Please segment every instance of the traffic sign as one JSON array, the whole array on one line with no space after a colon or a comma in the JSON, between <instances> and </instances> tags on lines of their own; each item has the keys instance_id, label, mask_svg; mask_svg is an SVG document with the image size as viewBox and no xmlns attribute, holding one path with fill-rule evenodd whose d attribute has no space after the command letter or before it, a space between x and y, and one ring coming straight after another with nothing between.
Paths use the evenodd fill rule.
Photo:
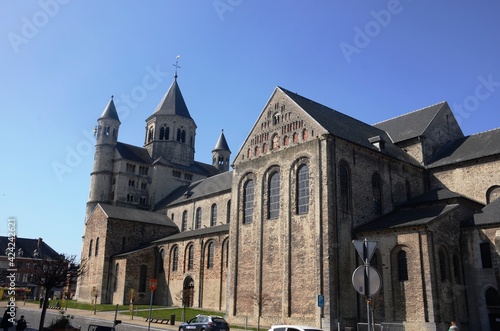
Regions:
<instances>
[{"instance_id":1,"label":"traffic sign","mask_svg":"<svg viewBox=\"0 0 500 331\"><path fill-rule=\"evenodd\" d=\"M155 291L157 287L158 280L156 279L150 279L150 282L149 287L151 291Z\"/></svg>"},{"instance_id":2,"label":"traffic sign","mask_svg":"<svg viewBox=\"0 0 500 331\"><path fill-rule=\"evenodd\" d=\"M375 250L378 245L378 241L369 241L366 239L362 240L353 240L352 242L361 258L365 263L369 263L374 254Z\"/></svg>"},{"instance_id":3,"label":"traffic sign","mask_svg":"<svg viewBox=\"0 0 500 331\"><path fill-rule=\"evenodd\" d=\"M324 295L318 295L318 307L324 307Z\"/></svg>"},{"instance_id":4,"label":"traffic sign","mask_svg":"<svg viewBox=\"0 0 500 331\"><path fill-rule=\"evenodd\" d=\"M376 294L380 290L381 284L381 278L379 273L374 267L370 266L359 266L354 272L352 276L352 283L356 291L361 294L366 296L370 296ZM368 284L364 283L366 278L368 278ZM367 293L365 286L368 285L368 293Z\"/></svg>"}]
</instances>

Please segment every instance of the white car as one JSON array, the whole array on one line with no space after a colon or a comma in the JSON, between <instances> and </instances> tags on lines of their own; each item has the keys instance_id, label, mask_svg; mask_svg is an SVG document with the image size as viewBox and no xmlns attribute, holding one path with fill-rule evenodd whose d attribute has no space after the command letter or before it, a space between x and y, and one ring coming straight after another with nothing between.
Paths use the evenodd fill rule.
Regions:
<instances>
[{"instance_id":1,"label":"white car","mask_svg":"<svg viewBox=\"0 0 500 331\"><path fill-rule=\"evenodd\" d=\"M315 327L308 326L294 325L273 325L269 331L323 331L322 329Z\"/></svg>"}]
</instances>

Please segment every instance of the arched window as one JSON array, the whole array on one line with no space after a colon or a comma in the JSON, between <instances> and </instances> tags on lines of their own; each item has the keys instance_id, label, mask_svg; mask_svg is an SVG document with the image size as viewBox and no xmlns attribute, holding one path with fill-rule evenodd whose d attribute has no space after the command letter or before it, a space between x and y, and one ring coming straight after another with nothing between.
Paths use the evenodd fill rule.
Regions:
<instances>
[{"instance_id":1,"label":"arched window","mask_svg":"<svg viewBox=\"0 0 500 331\"><path fill-rule=\"evenodd\" d=\"M279 217L280 205L280 176L279 172L275 172L269 177L268 188L268 218L271 219Z\"/></svg>"},{"instance_id":2,"label":"arched window","mask_svg":"<svg viewBox=\"0 0 500 331\"><path fill-rule=\"evenodd\" d=\"M202 220L202 211L201 207L198 207L196 210L195 227L195 229L197 229L201 228Z\"/></svg>"},{"instance_id":3,"label":"arched window","mask_svg":"<svg viewBox=\"0 0 500 331\"><path fill-rule=\"evenodd\" d=\"M254 187L253 180L248 180L244 188L244 197L243 201L244 205L244 209L243 222L246 224L251 223L253 219L254 199Z\"/></svg>"},{"instance_id":4,"label":"arched window","mask_svg":"<svg viewBox=\"0 0 500 331\"><path fill-rule=\"evenodd\" d=\"M439 268L440 272L440 277L441 281L446 281L447 279L447 260L445 251L442 249L440 249L438 253Z\"/></svg>"},{"instance_id":5,"label":"arched window","mask_svg":"<svg viewBox=\"0 0 500 331\"><path fill-rule=\"evenodd\" d=\"M187 226L188 218L187 212L188 211L184 210L182 216L181 231L185 231L187 230Z\"/></svg>"},{"instance_id":6,"label":"arched window","mask_svg":"<svg viewBox=\"0 0 500 331\"><path fill-rule=\"evenodd\" d=\"M289 138L288 136L284 136L283 141L283 145L285 146L289 145Z\"/></svg>"},{"instance_id":7,"label":"arched window","mask_svg":"<svg viewBox=\"0 0 500 331\"><path fill-rule=\"evenodd\" d=\"M407 200L410 200L411 198L411 185L409 181L410 180L406 180L405 184L406 190L406 196Z\"/></svg>"},{"instance_id":8,"label":"arched window","mask_svg":"<svg viewBox=\"0 0 500 331\"><path fill-rule=\"evenodd\" d=\"M177 130L177 141L185 143L186 141L186 130L182 127Z\"/></svg>"},{"instance_id":9,"label":"arched window","mask_svg":"<svg viewBox=\"0 0 500 331\"><path fill-rule=\"evenodd\" d=\"M177 245L173 247L172 252L172 271L174 272L178 270L178 247Z\"/></svg>"},{"instance_id":10,"label":"arched window","mask_svg":"<svg viewBox=\"0 0 500 331\"><path fill-rule=\"evenodd\" d=\"M214 244L212 241L208 244L207 249L207 269L213 269L214 265Z\"/></svg>"},{"instance_id":11,"label":"arched window","mask_svg":"<svg viewBox=\"0 0 500 331\"><path fill-rule=\"evenodd\" d=\"M99 248L99 237L96 238L95 247L95 256L99 255L98 254Z\"/></svg>"},{"instance_id":12,"label":"arched window","mask_svg":"<svg viewBox=\"0 0 500 331\"><path fill-rule=\"evenodd\" d=\"M297 174L297 187L296 191L297 201L297 214L303 214L308 213L309 205L309 174L307 165L303 165L299 167Z\"/></svg>"},{"instance_id":13,"label":"arched window","mask_svg":"<svg viewBox=\"0 0 500 331\"><path fill-rule=\"evenodd\" d=\"M217 224L217 206L216 204L212 204L211 209L210 222L210 226L216 226Z\"/></svg>"},{"instance_id":14,"label":"arched window","mask_svg":"<svg viewBox=\"0 0 500 331\"><path fill-rule=\"evenodd\" d=\"M453 256L453 271L454 275L455 283L460 284L461 284L460 265L460 261L459 257L457 253L456 252Z\"/></svg>"},{"instance_id":15,"label":"arched window","mask_svg":"<svg viewBox=\"0 0 500 331\"><path fill-rule=\"evenodd\" d=\"M139 292L144 292L146 291L147 275L147 266L145 265L141 265L140 269L139 282Z\"/></svg>"},{"instance_id":16,"label":"arched window","mask_svg":"<svg viewBox=\"0 0 500 331\"><path fill-rule=\"evenodd\" d=\"M88 257L91 257L92 253L93 240L91 238L89 245Z\"/></svg>"},{"instance_id":17,"label":"arched window","mask_svg":"<svg viewBox=\"0 0 500 331\"><path fill-rule=\"evenodd\" d=\"M500 186L498 185L494 185L489 188L486 193L486 198L487 204L489 204L499 198L500 198Z\"/></svg>"},{"instance_id":18,"label":"arched window","mask_svg":"<svg viewBox=\"0 0 500 331\"><path fill-rule=\"evenodd\" d=\"M169 140L169 127L165 125L163 125L160 129L160 135L159 139L162 140Z\"/></svg>"},{"instance_id":19,"label":"arched window","mask_svg":"<svg viewBox=\"0 0 500 331\"><path fill-rule=\"evenodd\" d=\"M149 129L148 134L148 140L147 138L148 142L149 142L153 141L154 137L154 130L152 125Z\"/></svg>"},{"instance_id":20,"label":"arched window","mask_svg":"<svg viewBox=\"0 0 500 331\"><path fill-rule=\"evenodd\" d=\"M163 273L164 271L164 263L165 253L163 249L162 248L159 252L158 260L159 260L157 264L158 266L158 271L159 273Z\"/></svg>"},{"instance_id":21,"label":"arched window","mask_svg":"<svg viewBox=\"0 0 500 331\"><path fill-rule=\"evenodd\" d=\"M231 211L231 200L228 200L227 204L226 215L226 224L229 224L230 223Z\"/></svg>"},{"instance_id":22,"label":"arched window","mask_svg":"<svg viewBox=\"0 0 500 331\"><path fill-rule=\"evenodd\" d=\"M378 173L374 173L372 177L372 183L373 201L373 205L375 214L381 214L382 212L382 188L381 179Z\"/></svg>"},{"instance_id":23,"label":"arched window","mask_svg":"<svg viewBox=\"0 0 500 331\"><path fill-rule=\"evenodd\" d=\"M308 139L308 133L307 129L304 129L302 132L302 140L304 141Z\"/></svg>"},{"instance_id":24,"label":"arched window","mask_svg":"<svg viewBox=\"0 0 500 331\"><path fill-rule=\"evenodd\" d=\"M406 253L403 249L398 252L397 258L398 268L398 277L399 281L407 281L408 279L408 274L407 257Z\"/></svg>"},{"instance_id":25,"label":"arched window","mask_svg":"<svg viewBox=\"0 0 500 331\"><path fill-rule=\"evenodd\" d=\"M295 133L293 133L292 137L293 143L298 143L298 135L295 131Z\"/></svg>"},{"instance_id":26,"label":"arched window","mask_svg":"<svg viewBox=\"0 0 500 331\"><path fill-rule=\"evenodd\" d=\"M341 162L339 165L340 189L340 195L341 211L344 213L351 213L351 198L350 200L351 192L351 179L350 170L348 166L345 162Z\"/></svg>"},{"instance_id":27,"label":"arched window","mask_svg":"<svg viewBox=\"0 0 500 331\"><path fill-rule=\"evenodd\" d=\"M187 265L187 269L189 270L193 270L194 266L194 247L191 243L188 248L187 260L188 258Z\"/></svg>"},{"instance_id":28,"label":"arched window","mask_svg":"<svg viewBox=\"0 0 500 331\"><path fill-rule=\"evenodd\" d=\"M117 292L118 287L119 271L119 265L120 264L116 263L115 268L114 278L113 285L113 292Z\"/></svg>"}]
</instances>

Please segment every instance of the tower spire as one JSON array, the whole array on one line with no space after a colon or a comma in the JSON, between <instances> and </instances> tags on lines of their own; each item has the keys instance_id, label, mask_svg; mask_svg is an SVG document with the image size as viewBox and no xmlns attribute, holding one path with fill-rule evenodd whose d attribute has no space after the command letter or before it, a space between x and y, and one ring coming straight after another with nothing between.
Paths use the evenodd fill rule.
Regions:
<instances>
[{"instance_id":1,"label":"tower spire","mask_svg":"<svg viewBox=\"0 0 500 331\"><path fill-rule=\"evenodd\" d=\"M178 64L178 60L180 57L180 55L177 55L176 58L176 63L172 65L175 67L176 67L175 72L174 79L177 79L178 75L177 77L177 69L181 67Z\"/></svg>"}]
</instances>

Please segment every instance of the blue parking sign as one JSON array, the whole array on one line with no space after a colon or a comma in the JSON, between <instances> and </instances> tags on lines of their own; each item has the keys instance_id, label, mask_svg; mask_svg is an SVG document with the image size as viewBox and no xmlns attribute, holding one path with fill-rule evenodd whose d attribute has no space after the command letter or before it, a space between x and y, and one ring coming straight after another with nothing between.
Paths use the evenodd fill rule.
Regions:
<instances>
[{"instance_id":1,"label":"blue parking sign","mask_svg":"<svg viewBox=\"0 0 500 331\"><path fill-rule=\"evenodd\" d=\"M324 307L324 295L318 295L318 307Z\"/></svg>"}]
</instances>

